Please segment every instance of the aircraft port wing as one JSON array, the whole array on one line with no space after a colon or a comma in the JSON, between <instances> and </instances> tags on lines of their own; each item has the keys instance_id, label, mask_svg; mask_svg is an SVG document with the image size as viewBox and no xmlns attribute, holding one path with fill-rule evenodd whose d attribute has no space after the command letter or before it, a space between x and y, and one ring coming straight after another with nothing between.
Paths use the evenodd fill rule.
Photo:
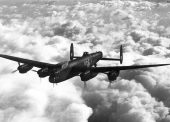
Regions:
<instances>
[{"instance_id":1,"label":"aircraft port wing","mask_svg":"<svg viewBox=\"0 0 170 122\"><path fill-rule=\"evenodd\" d=\"M42 68L51 67L55 67L56 65L55 64L51 64L37 61L26 59L12 56L0 54L0 57L8 59L14 61L21 63L28 64L35 67Z\"/></svg>"}]
</instances>

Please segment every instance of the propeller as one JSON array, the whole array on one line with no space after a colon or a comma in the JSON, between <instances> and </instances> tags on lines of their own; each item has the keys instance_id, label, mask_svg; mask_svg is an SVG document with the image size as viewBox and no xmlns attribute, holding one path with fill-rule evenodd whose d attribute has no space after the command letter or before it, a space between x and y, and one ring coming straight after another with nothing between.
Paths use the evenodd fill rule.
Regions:
<instances>
[{"instance_id":1,"label":"propeller","mask_svg":"<svg viewBox=\"0 0 170 122\"><path fill-rule=\"evenodd\" d=\"M87 87L87 83L85 81L84 83L84 89L88 88Z\"/></svg>"},{"instance_id":2,"label":"propeller","mask_svg":"<svg viewBox=\"0 0 170 122\"><path fill-rule=\"evenodd\" d=\"M13 71L10 73L14 73L18 71L18 69Z\"/></svg>"},{"instance_id":3,"label":"propeller","mask_svg":"<svg viewBox=\"0 0 170 122\"><path fill-rule=\"evenodd\" d=\"M53 83L53 87L54 89L54 85L59 85L57 83Z\"/></svg>"},{"instance_id":4,"label":"propeller","mask_svg":"<svg viewBox=\"0 0 170 122\"><path fill-rule=\"evenodd\" d=\"M18 71L18 67L17 69L11 72L12 73L14 73ZM19 61L18 64L20 66L21 66Z\"/></svg>"},{"instance_id":5,"label":"propeller","mask_svg":"<svg viewBox=\"0 0 170 122\"><path fill-rule=\"evenodd\" d=\"M30 70L37 73L39 71L35 70ZM42 81L41 76L40 78L39 76L40 80L40 84Z\"/></svg>"},{"instance_id":6,"label":"propeller","mask_svg":"<svg viewBox=\"0 0 170 122\"><path fill-rule=\"evenodd\" d=\"M110 90L112 83L110 80L109 83L108 87Z\"/></svg>"},{"instance_id":7,"label":"propeller","mask_svg":"<svg viewBox=\"0 0 170 122\"><path fill-rule=\"evenodd\" d=\"M36 70L31 70L31 71L35 72L39 72Z\"/></svg>"},{"instance_id":8,"label":"propeller","mask_svg":"<svg viewBox=\"0 0 170 122\"><path fill-rule=\"evenodd\" d=\"M40 82L41 84L42 80L40 77Z\"/></svg>"},{"instance_id":9,"label":"propeller","mask_svg":"<svg viewBox=\"0 0 170 122\"><path fill-rule=\"evenodd\" d=\"M36 70L31 70L31 71L35 72L39 72ZM39 76L40 80L40 84L42 81L41 76L40 78Z\"/></svg>"}]
</instances>

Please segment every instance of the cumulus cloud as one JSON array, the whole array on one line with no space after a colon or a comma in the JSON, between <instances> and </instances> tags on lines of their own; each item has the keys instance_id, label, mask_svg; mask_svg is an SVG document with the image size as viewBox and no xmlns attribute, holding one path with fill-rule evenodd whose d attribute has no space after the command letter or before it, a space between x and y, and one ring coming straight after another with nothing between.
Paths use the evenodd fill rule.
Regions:
<instances>
[{"instance_id":1,"label":"cumulus cloud","mask_svg":"<svg viewBox=\"0 0 170 122\"><path fill-rule=\"evenodd\" d=\"M66 121L73 122L85 122L89 116L92 112L91 108L87 107L84 103L75 87L70 83L65 85L61 85L55 86L55 88L52 87L48 82L42 83L36 82L35 80L36 78L38 82L38 77L37 79L35 75L27 80L24 81L24 78L28 78L33 73L30 73L26 76L16 76L9 74L10 75L5 75L1 77L1 84L2 82L1 89L1 102L0 100L1 108L1 120L5 122L6 121L16 122L25 121L33 121L31 122L38 121L49 122L58 121L62 122ZM4 84L3 81L7 81ZM63 86L66 87L63 89Z\"/></svg>"},{"instance_id":2,"label":"cumulus cloud","mask_svg":"<svg viewBox=\"0 0 170 122\"><path fill-rule=\"evenodd\" d=\"M75 55L81 55L85 51L91 52L102 51L105 57L119 57L119 48L122 43L124 47L124 65L143 64L165 63L169 62L169 27L160 24L160 19L163 15L154 11L157 4L153 2L143 1L96 1L75 2L66 0L61 4L57 3L62 1L46 2L41 0L40 4L33 0L30 1L25 1L21 4L11 5L0 5L1 18L0 23L0 52L3 53L41 61L55 63L69 59L69 47L71 42L74 42L75 48ZM122 122L126 121L131 122L169 122L170 93L169 90L169 67L154 68L126 71L122 71L116 82L113 83L110 89L107 89L108 81L106 76L101 74L87 83L88 89L83 91L83 84L79 78L70 79L61 83L54 87L48 82L48 78L42 79L41 84L35 72L31 72L23 75L9 73L16 68L18 64L4 59L0 59L0 84L0 121L21 122L19 121L65 122L111 122L115 121ZM101 61L97 64L104 66L109 65L113 65L113 62L103 62ZM160 9L166 8L165 4L161 3Z\"/></svg>"}]
</instances>

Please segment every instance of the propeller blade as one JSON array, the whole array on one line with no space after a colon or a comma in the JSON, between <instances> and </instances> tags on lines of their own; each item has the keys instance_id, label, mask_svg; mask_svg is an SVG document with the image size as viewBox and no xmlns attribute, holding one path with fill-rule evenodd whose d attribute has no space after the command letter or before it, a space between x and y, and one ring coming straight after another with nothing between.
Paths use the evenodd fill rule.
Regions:
<instances>
[{"instance_id":1,"label":"propeller blade","mask_svg":"<svg viewBox=\"0 0 170 122\"><path fill-rule=\"evenodd\" d=\"M10 73L14 73L18 71L18 69L13 71Z\"/></svg>"},{"instance_id":2,"label":"propeller blade","mask_svg":"<svg viewBox=\"0 0 170 122\"><path fill-rule=\"evenodd\" d=\"M84 89L88 88L87 87L87 83L85 81L84 83Z\"/></svg>"},{"instance_id":3,"label":"propeller blade","mask_svg":"<svg viewBox=\"0 0 170 122\"><path fill-rule=\"evenodd\" d=\"M108 88L110 89L112 84L112 82L109 82Z\"/></svg>"},{"instance_id":4,"label":"propeller blade","mask_svg":"<svg viewBox=\"0 0 170 122\"><path fill-rule=\"evenodd\" d=\"M34 72L39 72L35 70L30 70Z\"/></svg>"}]
</instances>

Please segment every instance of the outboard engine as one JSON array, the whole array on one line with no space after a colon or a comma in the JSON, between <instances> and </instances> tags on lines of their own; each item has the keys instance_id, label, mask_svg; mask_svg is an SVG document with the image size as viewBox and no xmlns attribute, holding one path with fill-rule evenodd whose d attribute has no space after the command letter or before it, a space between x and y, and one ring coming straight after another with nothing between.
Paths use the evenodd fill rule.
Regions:
<instances>
[{"instance_id":1,"label":"outboard engine","mask_svg":"<svg viewBox=\"0 0 170 122\"><path fill-rule=\"evenodd\" d=\"M17 69L20 73L25 73L32 69L33 67L33 66L26 64L22 64L24 65L19 65Z\"/></svg>"},{"instance_id":2,"label":"outboard engine","mask_svg":"<svg viewBox=\"0 0 170 122\"><path fill-rule=\"evenodd\" d=\"M116 80L119 75L119 71L112 71L107 74L109 81L112 81Z\"/></svg>"}]
</instances>

